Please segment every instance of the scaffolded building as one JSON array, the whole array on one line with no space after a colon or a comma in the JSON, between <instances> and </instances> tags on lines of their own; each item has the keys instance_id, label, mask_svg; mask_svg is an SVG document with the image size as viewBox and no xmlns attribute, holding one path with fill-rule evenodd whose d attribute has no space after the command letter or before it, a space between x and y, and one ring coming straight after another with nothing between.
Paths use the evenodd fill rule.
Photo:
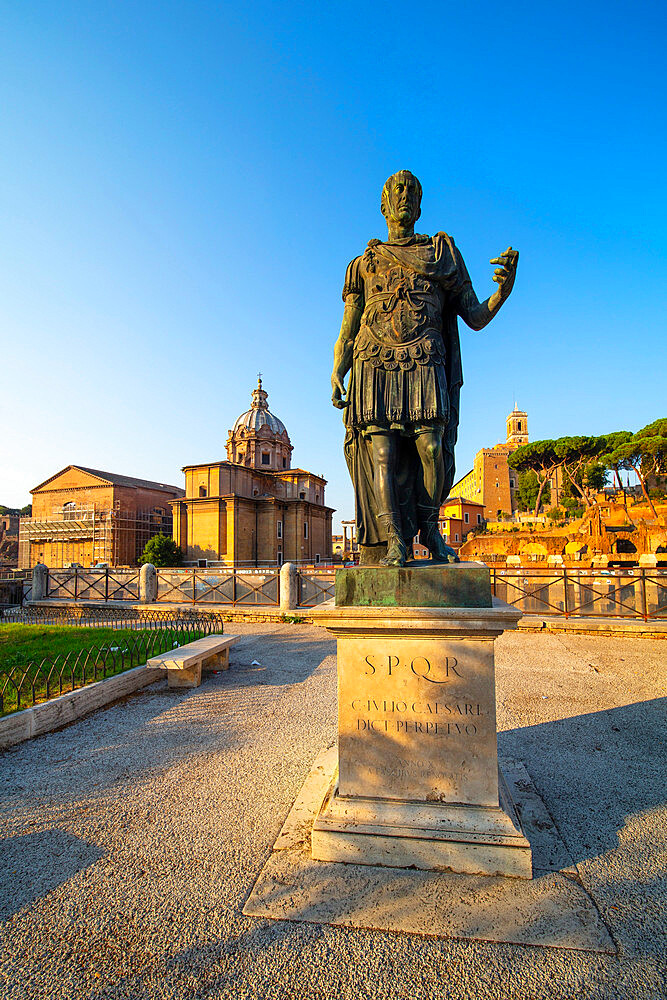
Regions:
<instances>
[{"instance_id":1,"label":"scaffolded building","mask_svg":"<svg viewBox=\"0 0 667 1000\"><path fill-rule=\"evenodd\" d=\"M110 566L135 565L148 540L158 533L172 536L172 515L169 501L183 493L181 489L162 484L70 465L33 490L33 516L21 519L19 538L19 567L28 568L40 561L53 568L70 566L76 564L86 567L102 564Z\"/></svg>"}]
</instances>

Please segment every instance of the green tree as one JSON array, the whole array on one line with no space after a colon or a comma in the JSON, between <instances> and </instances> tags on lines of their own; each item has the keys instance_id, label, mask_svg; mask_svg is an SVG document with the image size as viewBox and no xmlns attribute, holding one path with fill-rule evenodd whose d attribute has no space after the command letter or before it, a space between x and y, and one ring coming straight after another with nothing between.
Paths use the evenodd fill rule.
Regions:
<instances>
[{"instance_id":1,"label":"green tree","mask_svg":"<svg viewBox=\"0 0 667 1000\"><path fill-rule=\"evenodd\" d=\"M151 563L157 567L172 567L181 565L182 561L182 552L173 539L160 533L152 537L147 543L139 560L139 564Z\"/></svg>"},{"instance_id":2,"label":"green tree","mask_svg":"<svg viewBox=\"0 0 667 1000\"><path fill-rule=\"evenodd\" d=\"M596 493L604 489L607 484L608 478L608 471L606 465L599 461L594 461L585 467L583 475L583 483L586 490Z\"/></svg>"},{"instance_id":3,"label":"green tree","mask_svg":"<svg viewBox=\"0 0 667 1000\"><path fill-rule=\"evenodd\" d=\"M28 504L22 508L19 513L23 516L32 516L32 504Z\"/></svg>"},{"instance_id":4,"label":"green tree","mask_svg":"<svg viewBox=\"0 0 667 1000\"><path fill-rule=\"evenodd\" d=\"M543 494L548 485L551 477L562 461L555 448L556 443L552 440L544 440L522 445L508 457L508 464L518 472L523 473L533 472L538 480L538 486L534 502L534 517L538 516Z\"/></svg>"},{"instance_id":5,"label":"green tree","mask_svg":"<svg viewBox=\"0 0 667 1000\"><path fill-rule=\"evenodd\" d=\"M624 444L632 438L633 434L628 431L619 431L604 435L606 446L603 451L600 460L613 474L616 486L619 490L623 488L620 475L620 465L612 460L612 456L615 451L620 445Z\"/></svg>"},{"instance_id":6,"label":"green tree","mask_svg":"<svg viewBox=\"0 0 667 1000\"><path fill-rule=\"evenodd\" d=\"M522 511L533 511L537 514L539 508L542 504L550 501L550 484L547 482L543 484L534 470L530 469L528 471L519 473L518 480L518 494L519 506Z\"/></svg>"},{"instance_id":7,"label":"green tree","mask_svg":"<svg viewBox=\"0 0 667 1000\"><path fill-rule=\"evenodd\" d=\"M654 516L658 517L653 502L649 494L648 479L667 474L667 418L659 418L625 440L621 440L612 451L604 455L602 459L607 466L634 471L637 476L644 496Z\"/></svg>"},{"instance_id":8,"label":"green tree","mask_svg":"<svg viewBox=\"0 0 667 1000\"><path fill-rule=\"evenodd\" d=\"M576 494L587 508L593 505L592 495L598 487L594 484L606 481L605 465L599 461L608 449L607 435L602 436L567 436L557 439L554 443L556 453L560 460L560 467L563 473L563 486L568 481L575 496ZM597 466L603 464L603 469L598 471ZM588 481L589 473L592 478Z\"/></svg>"}]
</instances>

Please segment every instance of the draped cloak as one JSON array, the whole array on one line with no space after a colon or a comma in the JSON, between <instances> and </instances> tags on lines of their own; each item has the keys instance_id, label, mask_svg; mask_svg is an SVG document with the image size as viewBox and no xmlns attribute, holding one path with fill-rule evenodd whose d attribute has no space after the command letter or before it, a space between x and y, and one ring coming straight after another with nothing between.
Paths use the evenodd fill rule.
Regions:
<instances>
[{"instance_id":1,"label":"draped cloak","mask_svg":"<svg viewBox=\"0 0 667 1000\"><path fill-rule=\"evenodd\" d=\"M458 399L463 380L457 318L460 296L471 283L462 256L446 232L431 237L418 235L388 244L372 239L363 255L352 260L347 270L342 299L362 309L360 327L353 344L353 355L344 420L346 428L344 451L355 492L357 539L362 546L376 545L386 541L374 496L371 434L382 431L397 431L401 435L397 468L397 490L404 538L407 544L417 532L416 483L421 468L414 441L415 432L426 427L438 428L442 436L446 480L440 503L446 498L454 479L454 450L458 426Z\"/></svg>"}]
</instances>

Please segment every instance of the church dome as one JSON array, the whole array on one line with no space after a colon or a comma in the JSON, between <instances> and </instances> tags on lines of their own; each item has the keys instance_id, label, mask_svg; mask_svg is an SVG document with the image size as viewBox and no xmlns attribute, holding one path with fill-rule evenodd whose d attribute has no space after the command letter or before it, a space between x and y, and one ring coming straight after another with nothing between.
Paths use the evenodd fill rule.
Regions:
<instances>
[{"instance_id":1,"label":"church dome","mask_svg":"<svg viewBox=\"0 0 667 1000\"><path fill-rule=\"evenodd\" d=\"M265 426L274 434L281 434L286 433L286 428L282 421L269 410L267 400L269 395L263 390L261 378L258 378L258 385L252 394L252 404L250 409L239 416L234 425L232 433L235 434L243 428L247 430L256 432Z\"/></svg>"},{"instance_id":2,"label":"church dome","mask_svg":"<svg viewBox=\"0 0 667 1000\"><path fill-rule=\"evenodd\" d=\"M239 416L229 434L227 442L227 455L230 462L266 472L275 472L290 469L292 446L285 425L268 408L268 396L262 385L261 375L258 379L257 388L253 390L251 408Z\"/></svg>"}]
</instances>

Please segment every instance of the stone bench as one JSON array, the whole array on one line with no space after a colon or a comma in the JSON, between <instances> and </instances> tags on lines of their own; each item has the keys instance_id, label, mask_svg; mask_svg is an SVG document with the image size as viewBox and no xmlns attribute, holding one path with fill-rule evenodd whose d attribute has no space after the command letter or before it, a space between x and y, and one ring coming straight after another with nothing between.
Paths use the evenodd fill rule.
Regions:
<instances>
[{"instance_id":1,"label":"stone bench","mask_svg":"<svg viewBox=\"0 0 667 1000\"><path fill-rule=\"evenodd\" d=\"M204 666L211 670L226 670L229 666L229 648L240 641L240 636L230 635L209 635L177 648L167 651L149 659L146 666L167 668L168 688L187 688L196 687L201 684L202 670Z\"/></svg>"}]
</instances>

